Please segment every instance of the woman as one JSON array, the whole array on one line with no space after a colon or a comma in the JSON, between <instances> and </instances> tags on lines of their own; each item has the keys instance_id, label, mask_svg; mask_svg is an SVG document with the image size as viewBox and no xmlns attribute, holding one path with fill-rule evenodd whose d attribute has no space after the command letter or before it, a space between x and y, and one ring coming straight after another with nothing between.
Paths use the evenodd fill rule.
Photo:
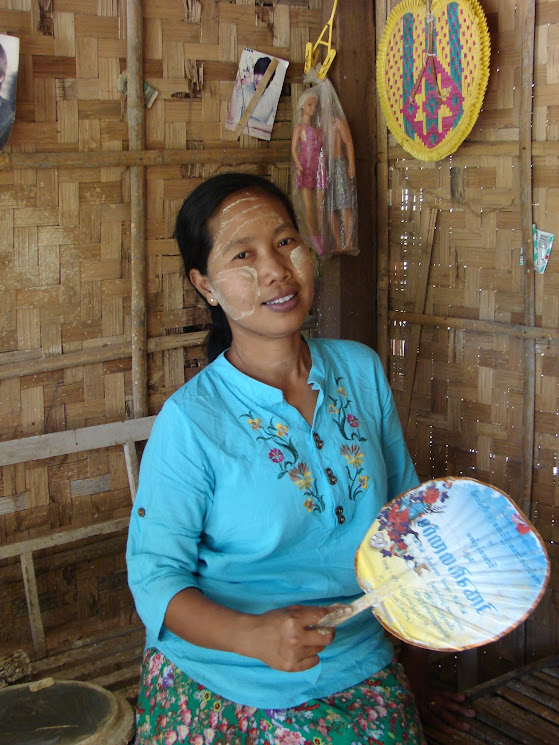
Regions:
<instances>
[{"instance_id":1,"label":"woman","mask_svg":"<svg viewBox=\"0 0 559 745\"><path fill-rule=\"evenodd\" d=\"M288 198L269 182L247 174L226 174L202 183L181 206L175 231L189 278L211 308L213 327L209 341L210 364L166 402L155 424L142 459L139 488L131 520L127 555L130 585L147 633L137 717L137 745L183 742L199 745L217 743L314 743L421 743L422 737L412 694L381 627L370 613L362 613L334 630L313 628L336 602L351 602L360 592L353 570L354 551L382 504L418 482L404 442L392 398L377 355L359 343L302 339L300 329L313 301L313 262L299 234Z\"/></svg>"}]
</instances>

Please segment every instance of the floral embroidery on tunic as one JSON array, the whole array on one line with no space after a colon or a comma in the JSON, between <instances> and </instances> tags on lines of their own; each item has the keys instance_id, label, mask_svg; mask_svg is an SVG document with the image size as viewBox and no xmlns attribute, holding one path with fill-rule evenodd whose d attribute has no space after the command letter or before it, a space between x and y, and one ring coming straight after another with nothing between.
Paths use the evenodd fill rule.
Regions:
<instances>
[{"instance_id":1,"label":"floral embroidery on tunic","mask_svg":"<svg viewBox=\"0 0 559 745\"><path fill-rule=\"evenodd\" d=\"M310 512L321 513L325 508L323 496L319 494L317 484L307 463L301 460L289 432L288 426L271 418L267 426L263 425L262 421L250 411L239 418L246 418L247 422L254 432L258 432L257 440L263 440L273 445L268 452L269 459L279 467L278 479L288 475L290 479L306 498L302 505ZM364 473L363 463L365 456L357 442L368 441L361 434L359 428L359 419L348 410L352 402L342 384L343 377L336 378L336 397L329 395L328 412L333 416L342 436L346 442L340 446L340 452L346 461L345 468L348 478L348 499L354 502L368 488L369 476Z\"/></svg>"},{"instance_id":2,"label":"floral embroidery on tunic","mask_svg":"<svg viewBox=\"0 0 559 745\"><path fill-rule=\"evenodd\" d=\"M368 438L362 437L359 428L359 419L348 410L352 402L348 397L346 390L342 384L343 378L338 376L336 383L338 397L328 395L329 400L328 411L333 417L344 439L349 442L354 441L351 445L343 444L339 451L346 461L346 470L348 477L348 497L350 501L354 501L368 488L369 476L363 473L364 469L363 465L364 455L360 446L355 442L366 442Z\"/></svg>"},{"instance_id":3,"label":"floral embroidery on tunic","mask_svg":"<svg viewBox=\"0 0 559 745\"><path fill-rule=\"evenodd\" d=\"M304 461L300 460L298 452L289 434L289 427L281 422L274 422L273 416L267 426L263 426L262 421L250 412L241 416L241 418L247 418L248 423L254 431L259 433L256 439L270 442L276 446L269 449L268 458L279 467L278 480L287 475L297 488L302 491L306 498L303 502L303 506L310 512L322 513L325 508L323 497L318 492L316 482L309 467Z\"/></svg>"}]
</instances>

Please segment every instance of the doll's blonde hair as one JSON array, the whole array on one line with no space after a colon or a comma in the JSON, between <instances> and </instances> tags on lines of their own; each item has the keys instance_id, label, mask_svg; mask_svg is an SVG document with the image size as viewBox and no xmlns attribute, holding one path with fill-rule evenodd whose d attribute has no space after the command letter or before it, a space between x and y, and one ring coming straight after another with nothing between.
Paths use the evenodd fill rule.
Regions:
<instances>
[{"instance_id":1,"label":"doll's blonde hair","mask_svg":"<svg viewBox=\"0 0 559 745\"><path fill-rule=\"evenodd\" d=\"M316 98L319 103L320 97L319 93L316 88L313 86L302 93L299 98L297 102L297 109L300 110L306 101L310 98Z\"/></svg>"}]
</instances>

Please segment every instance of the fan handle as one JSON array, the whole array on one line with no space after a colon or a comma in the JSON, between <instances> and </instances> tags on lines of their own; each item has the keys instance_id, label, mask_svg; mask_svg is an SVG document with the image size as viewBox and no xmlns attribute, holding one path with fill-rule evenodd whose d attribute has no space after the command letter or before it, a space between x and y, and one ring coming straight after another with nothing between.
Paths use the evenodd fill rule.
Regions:
<instances>
[{"instance_id":1,"label":"fan handle","mask_svg":"<svg viewBox=\"0 0 559 745\"><path fill-rule=\"evenodd\" d=\"M351 603L346 605L342 604L337 604L334 610L325 615L313 628L331 628L337 626L361 612L376 605L379 601L376 595L372 592L366 592Z\"/></svg>"}]
</instances>

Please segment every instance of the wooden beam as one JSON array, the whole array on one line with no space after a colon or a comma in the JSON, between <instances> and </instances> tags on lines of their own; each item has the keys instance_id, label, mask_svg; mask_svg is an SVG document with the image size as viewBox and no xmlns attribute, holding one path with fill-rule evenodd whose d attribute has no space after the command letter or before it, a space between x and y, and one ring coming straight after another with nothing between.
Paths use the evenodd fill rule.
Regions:
<instances>
[{"instance_id":1,"label":"wooden beam","mask_svg":"<svg viewBox=\"0 0 559 745\"><path fill-rule=\"evenodd\" d=\"M26 376L78 366L131 357L132 351L131 341L120 344L101 344L79 351L44 357L41 352L20 352L0 354L0 380ZM148 354L173 349L202 346L205 342L208 332L204 331L150 338L147 342L147 348Z\"/></svg>"},{"instance_id":2,"label":"wooden beam","mask_svg":"<svg viewBox=\"0 0 559 745\"><path fill-rule=\"evenodd\" d=\"M520 92L519 139L519 162L521 235L524 262L523 283L524 307L524 322L527 327L533 327L535 323L535 288L533 242L532 153L532 106L534 70L535 0L522 0L519 4L519 15L522 25L521 79ZM520 499L520 508L534 520L532 505L533 471L534 462L536 378L535 367L535 343L533 338L525 338L524 344L522 442L521 465L522 492ZM515 651L515 663L526 663L527 653L525 623L512 634Z\"/></svg>"},{"instance_id":3,"label":"wooden beam","mask_svg":"<svg viewBox=\"0 0 559 745\"><path fill-rule=\"evenodd\" d=\"M519 6L522 29L521 82L520 93L519 148L520 210L523 252L524 258L523 286L524 304L524 322L527 327L533 327L535 323L535 295L532 220L532 94L534 66L535 0L522 0ZM535 347L533 339L527 338L524 343L523 435L521 467L522 479L522 495L520 501L520 507L526 514L531 515L533 466L534 452L535 389Z\"/></svg>"},{"instance_id":4,"label":"wooden beam","mask_svg":"<svg viewBox=\"0 0 559 745\"><path fill-rule=\"evenodd\" d=\"M485 140L480 142L466 140L462 143L457 151L452 155L453 165L470 164L472 159L478 157L488 158L493 157L509 157L516 158L519 154L519 141L515 140L493 142ZM559 157L559 141L534 141L531 146L533 157ZM391 144L388 151L388 157L391 162L405 159L409 163L411 157L399 144ZM432 163L430 167L436 167L436 163Z\"/></svg>"},{"instance_id":5,"label":"wooden beam","mask_svg":"<svg viewBox=\"0 0 559 745\"><path fill-rule=\"evenodd\" d=\"M110 423L73 430L69 430L0 442L0 466L5 466L17 463L34 461L72 453L120 445L132 441L140 441L147 440L156 417L151 416L144 418Z\"/></svg>"},{"instance_id":6,"label":"wooden beam","mask_svg":"<svg viewBox=\"0 0 559 745\"><path fill-rule=\"evenodd\" d=\"M21 554L21 562L24 584L33 643L36 653L41 656L45 654L45 640L44 629L41 616L38 592L32 554L29 549Z\"/></svg>"},{"instance_id":7,"label":"wooden beam","mask_svg":"<svg viewBox=\"0 0 559 745\"><path fill-rule=\"evenodd\" d=\"M388 323L389 303L388 299L389 285L388 272L390 248L389 237L389 213L390 207L388 195L389 191L388 162L389 157L388 138L388 127L378 98L376 106L377 128L376 198L377 229L376 235L377 286L376 291L377 319L377 350L385 371L388 372L389 360L389 342ZM386 1L375 2L376 14L376 46L377 50L387 19L387 5Z\"/></svg>"},{"instance_id":8,"label":"wooden beam","mask_svg":"<svg viewBox=\"0 0 559 745\"><path fill-rule=\"evenodd\" d=\"M132 504L135 500L138 488L139 476L139 465L135 441L131 440L124 443L124 452L128 478L129 482Z\"/></svg>"},{"instance_id":9,"label":"wooden beam","mask_svg":"<svg viewBox=\"0 0 559 745\"><path fill-rule=\"evenodd\" d=\"M130 171L130 193L131 293L132 380L132 392L134 417L145 417L148 412L147 374L146 313L145 215L146 211L145 188L145 170L143 165L133 165ZM128 117L129 147L131 151L143 151L145 147L145 117L143 87L143 4L134 0L127 0L127 61L128 83L127 109Z\"/></svg>"},{"instance_id":10,"label":"wooden beam","mask_svg":"<svg viewBox=\"0 0 559 745\"><path fill-rule=\"evenodd\" d=\"M93 151L84 152L10 153L0 154L0 171L4 171L29 168L87 168L114 167L151 166L213 163L228 166L239 166L245 164L255 164L283 162L290 159L290 144L286 142L259 143L257 148L244 149L235 144L224 147L206 147L202 150L196 149L159 150Z\"/></svg>"},{"instance_id":11,"label":"wooden beam","mask_svg":"<svg viewBox=\"0 0 559 745\"><path fill-rule=\"evenodd\" d=\"M377 282L377 247L375 237L377 220L375 211L376 197L375 173L376 129L375 24L373 3L360 0L345 0L339 6L334 26L339 28L338 44L339 60L333 63L334 83L351 132L355 151L357 197L358 203L358 238L359 256L340 255L339 260L340 301L340 337L362 342L372 347L377 346L375 287Z\"/></svg>"},{"instance_id":12,"label":"wooden beam","mask_svg":"<svg viewBox=\"0 0 559 745\"><path fill-rule=\"evenodd\" d=\"M129 518L125 517L93 525L48 534L44 536L3 546L0 546L0 559L9 558L13 556L21 556L29 554L34 551L53 547L75 542L83 539L100 535L104 535L127 529L129 524Z\"/></svg>"},{"instance_id":13,"label":"wooden beam","mask_svg":"<svg viewBox=\"0 0 559 745\"><path fill-rule=\"evenodd\" d=\"M413 324L454 328L475 332L500 334L527 339L532 339L548 343L559 341L559 329L543 327L531 327L520 325L514 325L493 321L442 316L392 310L389 315L391 321Z\"/></svg>"}]
</instances>

